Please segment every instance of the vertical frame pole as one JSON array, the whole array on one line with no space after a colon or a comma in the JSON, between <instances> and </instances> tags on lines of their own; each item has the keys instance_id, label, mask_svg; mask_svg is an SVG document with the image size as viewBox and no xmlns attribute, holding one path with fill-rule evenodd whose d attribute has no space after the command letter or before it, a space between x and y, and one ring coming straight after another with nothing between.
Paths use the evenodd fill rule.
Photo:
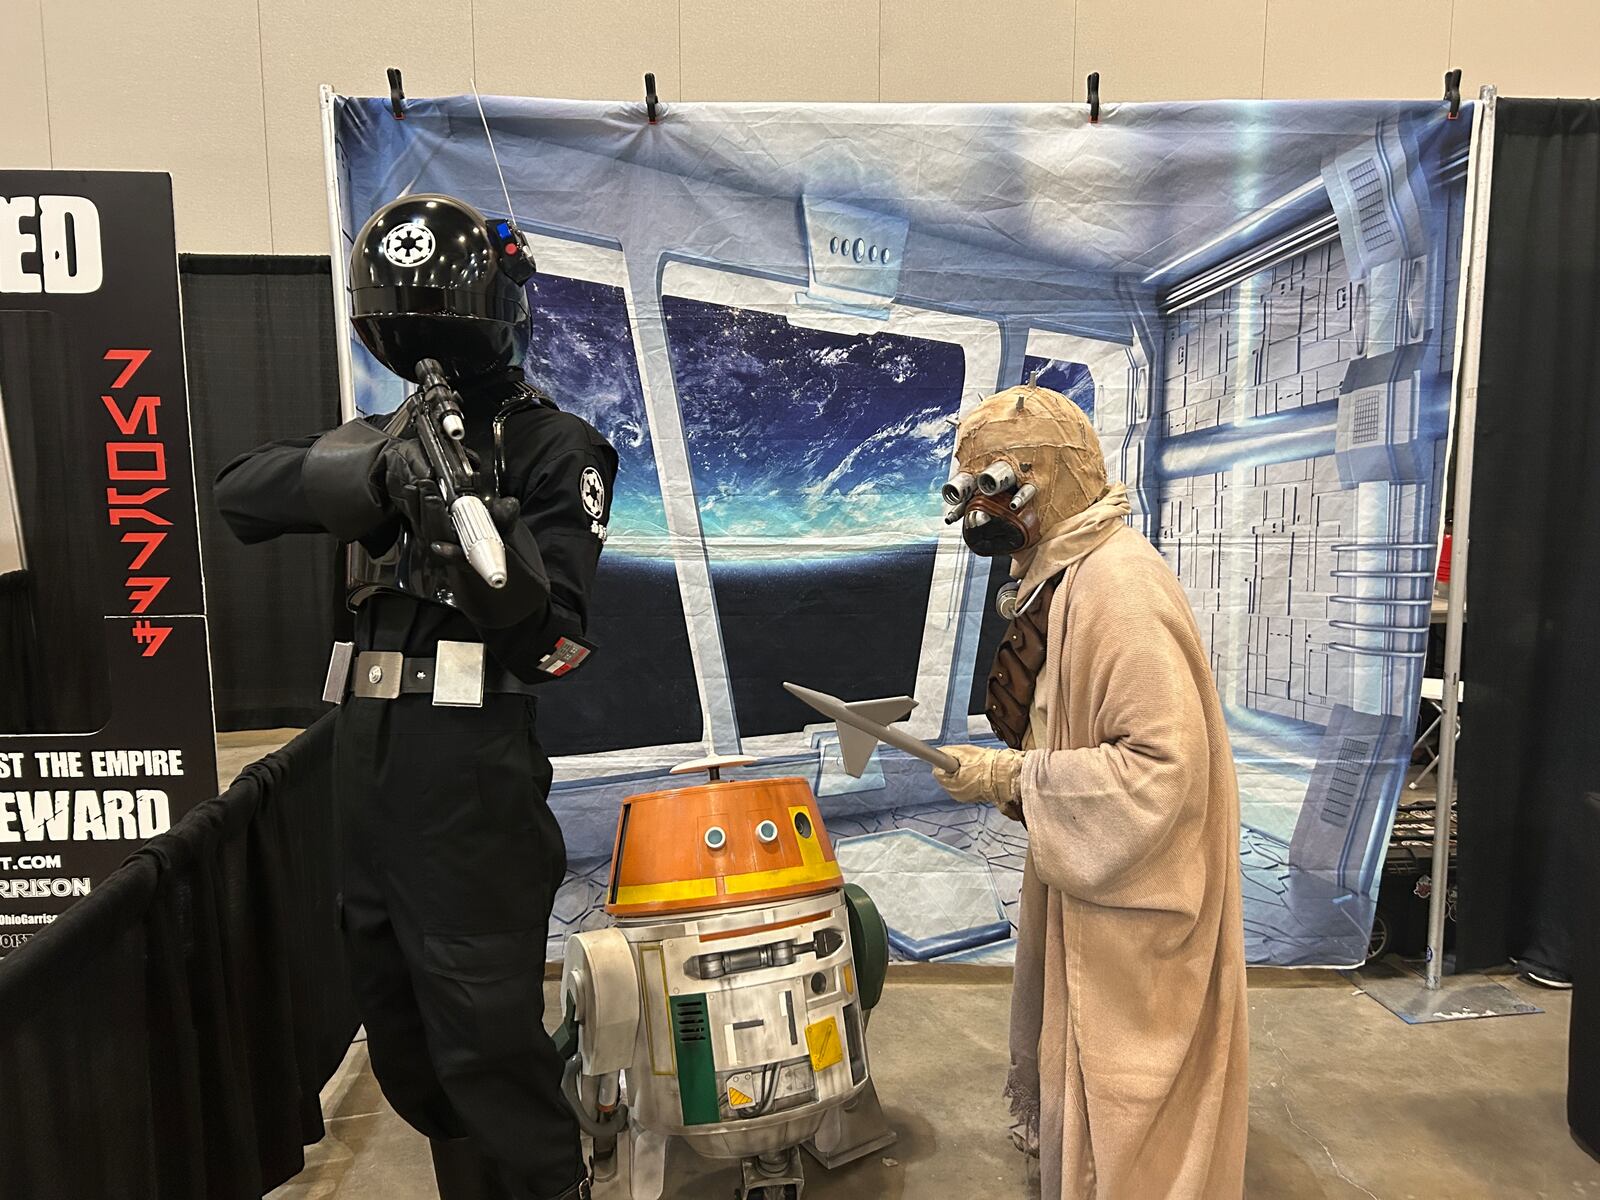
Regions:
<instances>
[{"instance_id":1,"label":"vertical frame pole","mask_svg":"<svg viewBox=\"0 0 1600 1200\"><path fill-rule=\"evenodd\" d=\"M0 396L0 575L27 568L26 548L23 536L20 507L8 439L3 396Z\"/></svg>"},{"instance_id":2,"label":"vertical frame pole","mask_svg":"<svg viewBox=\"0 0 1600 1200\"><path fill-rule=\"evenodd\" d=\"M329 85L319 86L324 160L324 176L329 218L331 276L335 322L335 345L338 367L341 416L343 420L353 419L357 414L351 357L351 331L345 250L343 243L344 224L340 192L336 141L335 94Z\"/></svg>"},{"instance_id":3,"label":"vertical frame pole","mask_svg":"<svg viewBox=\"0 0 1600 1200\"><path fill-rule=\"evenodd\" d=\"M1455 500L1450 589L1446 630L1438 789L1435 804L1425 985L1437 990L1442 984L1445 924L1449 885L1449 865L1455 785L1456 743L1469 550L1478 381L1493 160L1496 95L1493 86L1485 86L1475 113L1464 243L1455 373L1458 422L1455 437Z\"/></svg>"}]
</instances>

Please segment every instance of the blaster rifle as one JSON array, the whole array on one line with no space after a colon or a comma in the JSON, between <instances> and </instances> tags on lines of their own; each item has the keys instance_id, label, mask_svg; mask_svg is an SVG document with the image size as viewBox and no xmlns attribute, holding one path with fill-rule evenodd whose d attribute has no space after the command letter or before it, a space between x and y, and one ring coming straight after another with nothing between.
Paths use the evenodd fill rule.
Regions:
<instances>
[{"instance_id":1,"label":"blaster rifle","mask_svg":"<svg viewBox=\"0 0 1600 1200\"><path fill-rule=\"evenodd\" d=\"M438 361L424 358L417 363L416 375L420 390L409 401L419 439L432 468L436 483L468 563L493 588L503 588L508 580L505 546L484 502L475 489L475 473L462 443L465 431L459 396L446 378Z\"/></svg>"}]
</instances>

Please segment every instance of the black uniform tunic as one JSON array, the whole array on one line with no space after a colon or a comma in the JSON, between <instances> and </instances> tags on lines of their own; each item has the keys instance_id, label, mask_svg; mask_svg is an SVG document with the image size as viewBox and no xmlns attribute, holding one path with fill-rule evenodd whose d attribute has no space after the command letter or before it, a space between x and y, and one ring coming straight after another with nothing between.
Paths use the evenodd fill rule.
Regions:
<instances>
[{"instance_id":1,"label":"black uniform tunic","mask_svg":"<svg viewBox=\"0 0 1600 1200\"><path fill-rule=\"evenodd\" d=\"M418 1130L437 1140L470 1137L499 1168L506 1195L537 1198L561 1195L580 1175L579 1129L558 1088L562 1065L543 1027L543 977L550 910L566 866L560 830L546 803L552 767L536 736L533 697L490 693L481 709L435 707L427 695L347 700L337 716L336 771L342 840L341 918L374 1072L394 1108ZM516 412L505 420L503 494L521 499L523 519L540 548L550 585L549 604L508 628L480 629L454 608L405 595L379 593L362 604L356 615L356 649L398 651L409 657L433 657L438 640L483 641L489 659L529 684L553 678L537 665L563 636L581 636L608 515L617 457L603 437L578 417L543 406ZM322 532L299 478L312 437L264 445L227 465L217 480L218 505L238 537L249 543L292 532ZM485 464L493 462L492 421L521 376L512 374L462 393L468 444ZM593 516L594 495L593 471L603 479L602 514ZM394 540L394 526L365 539L376 550Z\"/></svg>"}]
</instances>

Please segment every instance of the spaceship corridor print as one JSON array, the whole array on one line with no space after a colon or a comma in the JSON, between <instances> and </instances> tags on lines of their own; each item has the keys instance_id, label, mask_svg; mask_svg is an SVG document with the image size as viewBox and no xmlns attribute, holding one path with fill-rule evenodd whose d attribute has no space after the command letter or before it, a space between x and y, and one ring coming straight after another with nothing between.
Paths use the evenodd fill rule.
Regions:
<instances>
[{"instance_id":1,"label":"spaceship corridor print","mask_svg":"<svg viewBox=\"0 0 1600 1200\"><path fill-rule=\"evenodd\" d=\"M655 125L627 103L484 98L514 208L533 244L531 381L603 431L622 464L589 624L598 651L582 673L540 691L539 738L557 765L550 805L561 821L570 861L550 934L555 956L566 933L602 924L616 814L624 797L678 785L669 768L709 753L752 755L751 775L802 777L817 795L845 873L874 894L901 959L1006 963L1012 955L1027 831L988 807L950 804L920 761L881 747L859 779L843 772L833 731L780 688L786 678L854 700L906 692L919 702L905 727L932 742L997 743L980 715L984 681L1004 624L992 608L1008 564L975 560L944 520L936 489L951 469L954 418L985 395L1030 379L1065 393L1092 419L1113 477L1129 485L1132 524L1153 541L1183 583L1205 638L1240 773L1246 950L1253 963L1351 964L1364 958L1418 706L1453 380L1456 293L1472 113L1425 102L1230 102L1124 105L1093 126L1080 105L672 104ZM499 217L507 205L470 96L408 101L407 121L394 122L383 98L336 101L340 220L346 235L402 191L445 191ZM360 409L392 408L396 389L355 349Z\"/></svg>"}]
</instances>

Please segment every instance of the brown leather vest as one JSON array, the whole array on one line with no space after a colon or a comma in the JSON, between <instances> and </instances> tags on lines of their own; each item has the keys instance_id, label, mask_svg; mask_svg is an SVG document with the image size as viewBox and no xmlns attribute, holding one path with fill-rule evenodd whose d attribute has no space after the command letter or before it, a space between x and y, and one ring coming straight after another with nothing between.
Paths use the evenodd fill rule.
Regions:
<instances>
[{"instance_id":1,"label":"brown leather vest","mask_svg":"<svg viewBox=\"0 0 1600 1200\"><path fill-rule=\"evenodd\" d=\"M1053 596L1064 576L1062 572L1041 585L1025 611L1010 622L998 650L988 679L985 712L992 729L1004 743L1014 749L1021 749L1030 724L1030 711L1038 674L1046 660L1048 619Z\"/></svg>"}]
</instances>

